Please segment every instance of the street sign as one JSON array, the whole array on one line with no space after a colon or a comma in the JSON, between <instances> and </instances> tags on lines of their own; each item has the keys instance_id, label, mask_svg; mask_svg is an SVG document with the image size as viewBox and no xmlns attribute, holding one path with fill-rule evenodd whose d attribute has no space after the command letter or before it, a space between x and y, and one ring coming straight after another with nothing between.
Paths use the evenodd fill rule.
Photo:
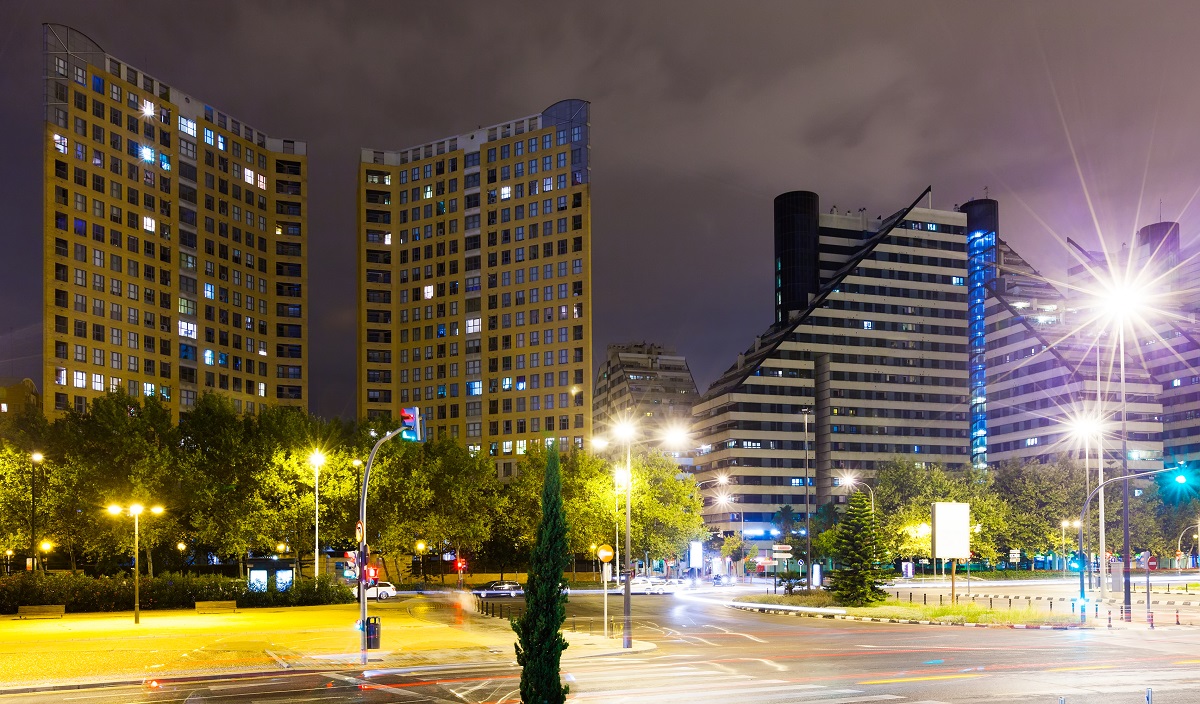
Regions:
<instances>
[{"instance_id":1,"label":"street sign","mask_svg":"<svg viewBox=\"0 0 1200 704\"><path fill-rule=\"evenodd\" d=\"M605 583L612 579L612 566L609 562L605 562L602 566L602 579Z\"/></svg>"},{"instance_id":2,"label":"street sign","mask_svg":"<svg viewBox=\"0 0 1200 704\"><path fill-rule=\"evenodd\" d=\"M1009 550L1009 563L1016 563L1020 562L1020 550L1014 549Z\"/></svg>"},{"instance_id":3,"label":"street sign","mask_svg":"<svg viewBox=\"0 0 1200 704\"><path fill-rule=\"evenodd\" d=\"M355 543L361 543L363 536L363 525L362 521L357 521L355 528Z\"/></svg>"},{"instance_id":4,"label":"street sign","mask_svg":"<svg viewBox=\"0 0 1200 704\"><path fill-rule=\"evenodd\" d=\"M778 565L778 561L772 559L770 560L760 560L756 561L759 565L766 566L774 566Z\"/></svg>"},{"instance_id":5,"label":"street sign","mask_svg":"<svg viewBox=\"0 0 1200 704\"><path fill-rule=\"evenodd\" d=\"M596 552L597 558L604 563L608 563L613 559L614 551L610 545L606 544L597 547Z\"/></svg>"},{"instance_id":6,"label":"street sign","mask_svg":"<svg viewBox=\"0 0 1200 704\"><path fill-rule=\"evenodd\" d=\"M1156 570L1158 567L1158 558L1154 556L1150 556L1147 561L1148 569L1151 570Z\"/></svg>"},{"instance_id":7,"label":"street sign","mask_svg":"<svg viewBox=\"0 0 1200 704\"><path fill-rule=\"evenodd\" d=\"M772 546L772 550L777 553L790 553L792 550L792 546L787 544L775 544Z\"/></svg>"}]
</instances>

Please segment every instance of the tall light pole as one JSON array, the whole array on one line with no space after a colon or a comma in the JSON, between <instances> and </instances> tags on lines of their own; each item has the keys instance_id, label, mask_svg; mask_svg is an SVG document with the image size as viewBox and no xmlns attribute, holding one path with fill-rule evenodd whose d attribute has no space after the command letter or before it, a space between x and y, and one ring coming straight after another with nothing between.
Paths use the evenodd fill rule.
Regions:
<instances>
[{"instance_id":1,"label":"tall light pole","mask_svg":"<svg viewBox=\"0 0 1200 704\"><path fill-rule=\"evenodd\" d=\"M620 439L624 441L626 452L626 467L629 474L629 480L626 491L626 533L625 537L626 547L626 578L624 592L623 648L632 648L631 588L631 582L633 575L633 569L631 539L631 511L632 477L631 448L633 438L636 432L634 425L630 421L617 424L614 428L614 434Z\"/></svg>"},{"instance_id":2,"label":"tall light pole","mask_svg":"<svg viewBox=\"0 0 1200 704\"><path fill-rule=\"evenodd\" d=\"M118 516L124 513L134 518L134 525L133 568L135 586L134 603L134 624L140 623L140 594L139 543L139 518L145 509L141 504L134 503L127 508L114 504L108 507L108 513L114 516ZM151 514L160 515L165 510L160 506L155 506L150 509Z\"/></svg>"},{"instance_id":3,"label":"tall light pole","mask_svg":"<svg viewBox=\"0 0 1200 704\"><path fill-rule=\"evenodd\" d=\"M36 572L39 566L39 560L37 550L37 537L36 511L37 497L37 467L43 461L44 457L40 451L35 451L30 455L31 463L31 500L30 523L29 548L33 561L34 572Z\"/></svg>"},{"instance_id":4,"label":"tall light pole","mask_svg":"<svg viewBox=\"0 0 1200 704\"><path fill-rule=\"evenodd\" d=\"M811 473L809 431L808 417L813 408L804 405L801 409L803 416L803 436L805 463L805 563L806 573L805 588L806 592L811 591L813 578L811 550Z\"/></svg>"},{"instance_id":5,"label":"tall light pole","mask_svg":"<svg viewBox=\"0 0 1200 704\"><path fill-rule=\"evenodd\" d=\"M320 554L319 543L319 475L320 469L325 461L325 455L319 450L314 450L307 459L313 468L314 478L314 580L320 576L320 563L319 558Z\"/></svg>"},{"instance_id":6,"label":"tall light pole","mask_svg":"<svg viewBox=\"0 0 1200 704\"><path fill-rule=\"evenodd\" d=\"M1106 537L1105 500L1103 487L1105 483L1104 476L1104 440L1103 433L1097 427L1097 484L1100 488L1098 496L1098 556L1099 570L1098 577L1101 599L1106 599L1108 590L1107 578L1108 574L1108 563L1106 543ZM1097 401L1096 418L1098 424L1103 417L1103 394L1100 388L1099 378L1100 372L1100 350L1099 339L1097 339L1096 350L1097 359L1096 376L1096 391Z\"/></svg>"}]
</instances>

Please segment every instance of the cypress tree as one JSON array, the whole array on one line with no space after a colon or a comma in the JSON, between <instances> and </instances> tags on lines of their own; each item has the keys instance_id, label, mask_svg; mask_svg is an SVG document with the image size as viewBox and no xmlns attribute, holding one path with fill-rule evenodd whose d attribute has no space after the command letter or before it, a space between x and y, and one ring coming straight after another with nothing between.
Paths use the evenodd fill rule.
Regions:
<instances>
[{"instance_id":1,"label":"cypress tree","mask_svg":"<svg viewBox=\"0 0 1200 704\"><path fill-rule=\"evenodd\" d=\"M881 575L874 562L879 549L871 506L866 494L856 491L850 498L847 511L835 532L834 556L841 566L831 574L831 591L840 605L861 606L886 598L886 594L880 587Z\"/></svg>"},{"instance_id":2,"label":"cypress tree","mask_svg":"<svg viewBox=\"0 0 1200 704\"><path fill-rule=\"evenodd\" d=\"M512 626L519 638L515 645L518 664L523 667L520 683L521 701L526 704L562 704L569 690L560 681L560 656L567 645L559 630L565 620L566 595L562 591L561 586L568 559L567 525L562 497L562 482L557 447L551 447L547 455L542 501L542 515L531 557L528 580L525 590L526 609L520 617L512 621Z\"/></svg>"}]
</instances>

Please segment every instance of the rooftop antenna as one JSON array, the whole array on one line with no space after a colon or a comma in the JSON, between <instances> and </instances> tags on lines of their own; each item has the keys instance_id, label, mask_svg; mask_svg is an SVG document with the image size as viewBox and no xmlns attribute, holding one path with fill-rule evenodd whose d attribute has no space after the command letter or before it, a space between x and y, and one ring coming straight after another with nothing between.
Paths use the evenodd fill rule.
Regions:
<instances>
[{"instance_id":1,"label":"rooftop antenna","mask_svg":"<svg viewBox=\"0 0 1200 704\"><path fill-rule=\"evenodd\" d=\"M989 189L986 185L983 190L984 190L985 195L985 199L988 199L989 195Z\"/></svg>"},{"instance_id":2,"label":"rooftop antenna","mask_svg":"<svg viewBox=\"0 0 1200 704\"><path fill-rule=\"evenodd\" d=\"M1160 197L1159 202L1159 208L1158 221L1162 223L1162 200Z\"/></svg>"}]
</instances>

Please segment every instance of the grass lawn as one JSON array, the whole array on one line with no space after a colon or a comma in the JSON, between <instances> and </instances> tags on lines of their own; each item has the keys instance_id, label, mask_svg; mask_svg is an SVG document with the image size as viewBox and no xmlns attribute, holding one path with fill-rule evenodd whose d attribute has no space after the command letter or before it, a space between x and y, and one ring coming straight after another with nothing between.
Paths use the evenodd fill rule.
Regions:
<instances>
[{"instance_id":1,"label":"grass lawn","mask_svg":"<svg viewBox=\"0 0 1200 704\"><path fill-rule=\"evenodd\" d=\"M1050 613L1045 610L1033 608L989 609L979 604L963 604L938 606L932 605L926 606L889 599L866 607L839 607L830 593L823 592L810 595L760 595L737 597L735 601L742 602L814 607L829 607L844 608L847 615L865 617L901 619L947 623L970 623L1044 625L1064 625L1078 623L1078 618L1070 613Z\"/></svg>"}]
</instances>

